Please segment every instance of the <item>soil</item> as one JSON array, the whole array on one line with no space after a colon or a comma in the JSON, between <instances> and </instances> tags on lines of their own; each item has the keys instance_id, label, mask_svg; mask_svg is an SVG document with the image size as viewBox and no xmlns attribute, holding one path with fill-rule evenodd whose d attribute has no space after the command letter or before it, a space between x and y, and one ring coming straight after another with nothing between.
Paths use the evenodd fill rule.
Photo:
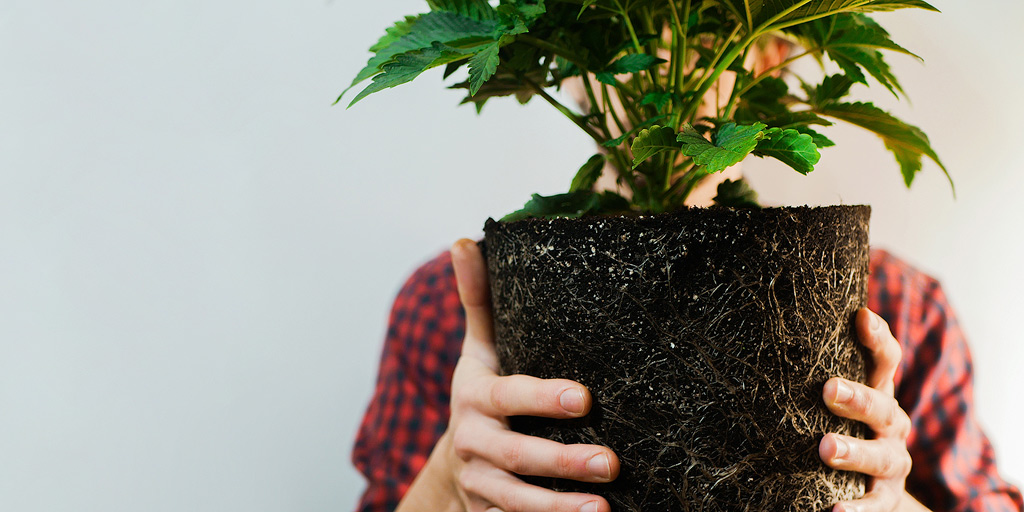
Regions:
<instances>
[{"instance_id":1,"label":"soil","mask_svg":"<svg viewBox=\"0 0 1024 512\"><path fill-rule=\"evenodd\" d=\"M817 444L827 431L863 437L863 425L829 414L821 399L822 384L833 375L863 382L865 372L863 355L852 328L855 312L866 304L869 206L749 210L724 208L692 209L652 216L486 222L485 243L491 281L497 345L503 373L576 380L591 389L596 405L587 417L571 421L521 417L512 419L514 430L567 443L608 445L619 456L622 468L619 478L608 485L526 477L532 483L559 490L595 493L608 499L614 511L827 511L835 502L864 495L864 476L827 468L817 456Z\"/></svg>"}]
</instances>

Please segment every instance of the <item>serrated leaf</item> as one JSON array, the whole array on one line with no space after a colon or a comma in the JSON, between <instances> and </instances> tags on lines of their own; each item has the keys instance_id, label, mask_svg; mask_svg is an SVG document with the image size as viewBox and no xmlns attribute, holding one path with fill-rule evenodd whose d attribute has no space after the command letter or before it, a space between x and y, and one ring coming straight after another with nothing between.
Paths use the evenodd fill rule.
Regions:
<instances>
[{"instance_id":1,"label":"serrated leaf","mask_svg":"<svg viewBox=\"0 0 1024 512\"><path fill-rule=\"evenodd\" d=\"M574 192L580 190L592 190L602 173L606 159L603 154L598 154L591 157L578 171L572 181L570 188L570 192Z\"/></svg>"},{"instance_id":2,"label":"serrated leaf","mask_svg":"<svg viewBox=\"0 0 1024 512\"><path fill-rule=\"evenodd\" d=\"M739 208L760 208L758 201L758 195L749 185L744 179L735 180L727 179L717 187L717 194L713 199L715 203L720 206Z\"/></svg>"},{"instance_id":3,"label":"serrated leaf","mask_svg":"<svg viewBox=\"0 0 1024 512\"><path fill-rule=\"evenodd\" d=\"M473 40L480 41L492 37L498 26L494 21L479 21L459 14L443 11L433 11L416 17L408 17L390 29L393 33L386 34L374 47L377 54L370 58L366 65L357 75L349 87L342 92L338 99L354 86L382 72L384 66L400 55L420 50L426 50L433 47L435 43L452 44L460 41Z\"/></svg>"},{"instance_id":4,"label":"serrated leaf","mask_svg":"<svg viewBox=\"0 0 1024 512\"><path fill-rule=\"evenodd\" d=\"M370 94L410 82L425 71L434 67L447 64L454 61L467 58L466 54L456 51L440 43L436 43L430 48L409 52L396 56L394 60L384 65L380 74L374 76L372 83L357 95L350 104L350 107Z\"/></svg>"},{"instance_id":5,"label":"serrated leaf","mask_svg":"<svg viewBox=\"0 0 1024 512\"><path fill-rule=\"evenodd\" d=\"M489 44L469 58L468 64L469 68L470 96L474 96L479 90L483 84L495 74L499 63L499 56L500 44L496 40L494 43Z\"/></svg>"},{"instance_id":6,"label":"serrated leaf","mask_svg":"<svg viewBox=\"0 0 1024 512\"><path fill-rule=\"evenodd\" d=\"M715 134L713 142L707 140L690 125L684 125L684 131L678 135L678 140L682 145L682 151L684 155L692 157L694 163L704 166L710 172L719 172L740 162L755 148L763 136L763 131L767 126L759 122L752 125L738 125L734 123L729 123L720 127Z\"/></svg>"},{"instance_id":7,"label":"serrated leaf","mask_svg":"<svg viewBox=\"0 0 1024 512\"><path fill-rule=\"evenodd\" d=\"M505 216L500 221L509 222L530 218L577 218L587 215L607 214L624 212L629 210L629 201L617 194L607 191L599 193L588 190L582 190L573 192L551 196L542 196L538 194L533 194L532 199L521 209Z\"/></svg>"},{"instance_id":8,"label":"serrated leaf","mask_svg":"<svg viewBox=\"0 0 1024 512\"><path fill-rule=\"evenodd\" d=\"M653 92L645 95L642 99L639 104L644 105L653 104L659 111L664 108L673 97L673 93L667 92Z\"/></svg>"},{"instance_id":9,"label":"serrated leaf","mask_svg":"<svg viewBox=\"0 0 1024 512\"><path fill-rule=\"evenodd\" d=\"M854 82L851 78L845 75L838 74L825 77L820 85L813 87L805 83L802 87L808 96L808 103L813 106L821 106L831 103L836 102L849 94L851 88Z\"/></svg>"},{"instance_id":10,"label":"serrated leaf","mask_svg":"<svg viewBox=\"0 0 1024 512\"><path fill-rule=\"evenodd\" d=\"M649 127L662 120L668 117L668 115L659 115L648 119L636 127L620 136L602 143L601 146L609 148L613 148L625 142L628 138L643 129Z\"/></svg>"},{"instance_id":11,"label":"serrated leaf","mask_svg":"<svg viewBox=\"0 0 1024 512\"><path fill-rule=\"evenodd\" d=\"M936 8L928 3L921 0L874 0L867 5L873 10L881 12L886 11L890 11L905 8L919 8L936 12L940 10Z\"/></svg>"},{"instance_id":12,"label":"serrated leaf","mask_svg":"<svg viewBox=\"0 0 1024 512\"><path fill-rule=\"evenodd\" d=\"M785 112L773 117L762 120L768 127L775 128L795 128L812 125L831 126L833 123L819 116L815 113L811 111L798 111L794 112Z\"/></svg>"},{"instance_id":13,"label":"serrated leaf","mask_svg":"<svg viewBox=\"0 0 1024 512\"><path fill-rule=\"evenodd\" d=\"M795 126L793 129L810 136L817 148L821 149L823 148L835 146L835 143L822 134L806 126Z\"/></svg>"},{"instance_id":14,"label":"serrated leaf","mask_svg":"<svg viewBox=\"0 0 1024 512\"><path fill-rule=\"evenodd\" d=\"M664 60L648 54L628 54L616 60L595 74L596 78L602 82L614 86L618 85L614 77L615 75L630 74L649 69L658 64L665 62Z\"/></svg>"},{"instance_id":15,"label":"serrated leaf","mask_svg":"<svg viewBox=\"0 0 1024 512\"><path fill-rule=\"evenodd\" d=\"M432 11L445 11L454 13L469 17L481 21L493 21L497 19L497 14L494 8L485 0L426 0Z\"/></svg>"},{"instance_id":16,"label":"serrated leaf","mask_svg":"<svg viewBox=\"0 0 1024 512\"><path fill-rule=\"evenodd\" d=\"M655 125L649 128L641 130L633 141L631 149L633 156L633 169L637 167L643 162L649 158L665 151L669 151L678 150L680 146L676 140L676 131L670 127L664 127Z\"/></svg>"},{"instance_id":17,"label":"serrated leaf","mask_svg":"<svg viewBox=\"0 0 1024 512\"><path fill-rule=\"evenodd\" d=\"M905 123L888 113L870 103L834 103L815 109L819 114L839 119L872 131L881 138L888 149L893 152L900 166L905 182L909 185L920 170L921 156L927 156L941 168L952 186L952 181L948 171L930 145L928 137L918 128Z\"/></svg>"},{"instance_id":18,"label":"serrated leaf","mask_svg":"<svg viewBox=\"0 0 1024 512\"><path fill-rule=\"evenodd\" d=\"M596 4L597 0L583 0L582 6L577 16L577 20L579 20L587 9L593 5Z\"/></svg>"},{"instance_id":19,"label":"serrated leaf","mask_svg":"<svg viewBox=\"0 0 1024 512\"><path fill-rule=\"evenodd\" d=\"M820 155L817 150L817 146L811 136L794 129L770 128L764 132L763 138L758 142L753 152L757 156L774 158L784 163L800 173L805 175L813 171L815 165L820 159Z\"/></svg>"},{"instance_id":20,"label":"serrated leaf","mask_svg":"<svg viewBox=\"0 0 1024 512\"><path fill-rule=\"evenodd\" d=\"M740 21L750 29L757 27L768 30L776 30L842 13L865 13L881 11L891 11L904 8L934 8L922 1L916 0L901 1L897 0L882 0L871 2L856 0L803 1L799 0L726 0L731 10L744 15L739 16Z\"/></svg>"}]
</instances>

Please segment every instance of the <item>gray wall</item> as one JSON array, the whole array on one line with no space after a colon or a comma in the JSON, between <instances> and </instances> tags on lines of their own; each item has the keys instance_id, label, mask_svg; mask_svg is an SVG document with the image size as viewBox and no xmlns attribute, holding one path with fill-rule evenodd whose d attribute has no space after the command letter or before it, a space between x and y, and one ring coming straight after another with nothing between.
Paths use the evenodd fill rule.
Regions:
<instances>
[{"instance_id":1,"label":"gray wall","mask_svg":"<svg viewBox=\"0 0 1024 512\"><path fill-rule=\"evenodd\" d=\"M0 509L16 511L322 511L350 509L363 484L348 462L351 441L370 392L390 300L408 272L461 236L478 236L483 219L513 210L532 192L558 193L593 149L571 124L545 106L494 102L479 118L434 77L370 98L350 111L330 103L368 56L364 51L391 21L425 7L419 0L371 2L192 0L160 1L95 0L91 2L3 0L0 9L0 402ZM870 203L875 206L874 239L944 279L976 352L979 410L1011 478L1024 478L1024 440L1014 434L1024 414L1006 401L1024 388L1018 321L1024 275L1019 268L1024 158L1016 151L1024 105L1015 96L1021 68L988 69L1009 50L1024 47L1024 36L1011 34L1011 21L1024 19L1020 5L1004 6L1005 15L974 14L964 2L945 1L946 15L888 15L897 40L926 57L928 66L897 58L898 71L916 103L898 110L927 130L957 179L959 199L954 201L935 167L927 167L913 193L903 191L893 165L872 138L849 129L835 134L846 149L830 150L816 175L804 180L757 161L746 169L771 203Z\"/></svg>"}]
</instances>

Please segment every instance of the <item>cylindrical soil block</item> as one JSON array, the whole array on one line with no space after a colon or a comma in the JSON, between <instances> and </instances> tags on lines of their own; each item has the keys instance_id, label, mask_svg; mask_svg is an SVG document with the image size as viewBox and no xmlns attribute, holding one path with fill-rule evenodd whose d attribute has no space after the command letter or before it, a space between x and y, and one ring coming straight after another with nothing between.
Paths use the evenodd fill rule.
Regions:
<instances>
[{"instance_id":1,"label":"cylindrical soil block","mask_svg":"<svg viewBox=\"0 0 1024 512\"><path fill-rule=\"evenodd\" d=\"M822 402L822 386L833 375L863 382L864 360L852 326L856 310L866 305L869 206L838 206L818 208L742 209L692 209L652 216L541 220L532 219L508 223L487 221L485 243L492 290L497 348L503 373L576 380L591 389L595 405L588 417L570 421L522 417L512 419L515 430L569 444L579 443L607 445L620 457L622 470L617 480L606 485L527 477L527 481L550 488L593 493L607 497L615 512L722 511L825 511L837 501L863 495L864 477L830 469L820 461L816 447L826 432L863 437L863 425L831 415Z\"/></svg>"}]
</instances>

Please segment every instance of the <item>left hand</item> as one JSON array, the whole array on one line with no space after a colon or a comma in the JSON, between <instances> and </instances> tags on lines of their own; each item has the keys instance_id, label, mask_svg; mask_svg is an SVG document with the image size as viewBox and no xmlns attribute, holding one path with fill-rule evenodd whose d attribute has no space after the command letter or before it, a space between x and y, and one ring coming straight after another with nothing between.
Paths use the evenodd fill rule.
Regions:
<instances>
[{"instance_id":1,"label":"left hand","mask_svg":"<svg viewBox=\"0 0 1024 512\"><path fill-rule=\"evenodd\" d=\"M894 376L902 356L901 348L885 321L868 309L861 309L856 316L856 328L859 339L869 352L867 385L836 377L829 380L824 386L823 397L828 408L838 416L865 423L874 434L874 438L865 440L832 433L825 435L819 445L819 456L827 465L836 469L858 472L869 476L867 492L862 499L840 502L833 508L833 512L889 512L901 510L925 510L905 490L905 482L911 468L912 461L907 449L907 440L911 430L911 421L894 397Z\"/></svg>"}]
</instances>

